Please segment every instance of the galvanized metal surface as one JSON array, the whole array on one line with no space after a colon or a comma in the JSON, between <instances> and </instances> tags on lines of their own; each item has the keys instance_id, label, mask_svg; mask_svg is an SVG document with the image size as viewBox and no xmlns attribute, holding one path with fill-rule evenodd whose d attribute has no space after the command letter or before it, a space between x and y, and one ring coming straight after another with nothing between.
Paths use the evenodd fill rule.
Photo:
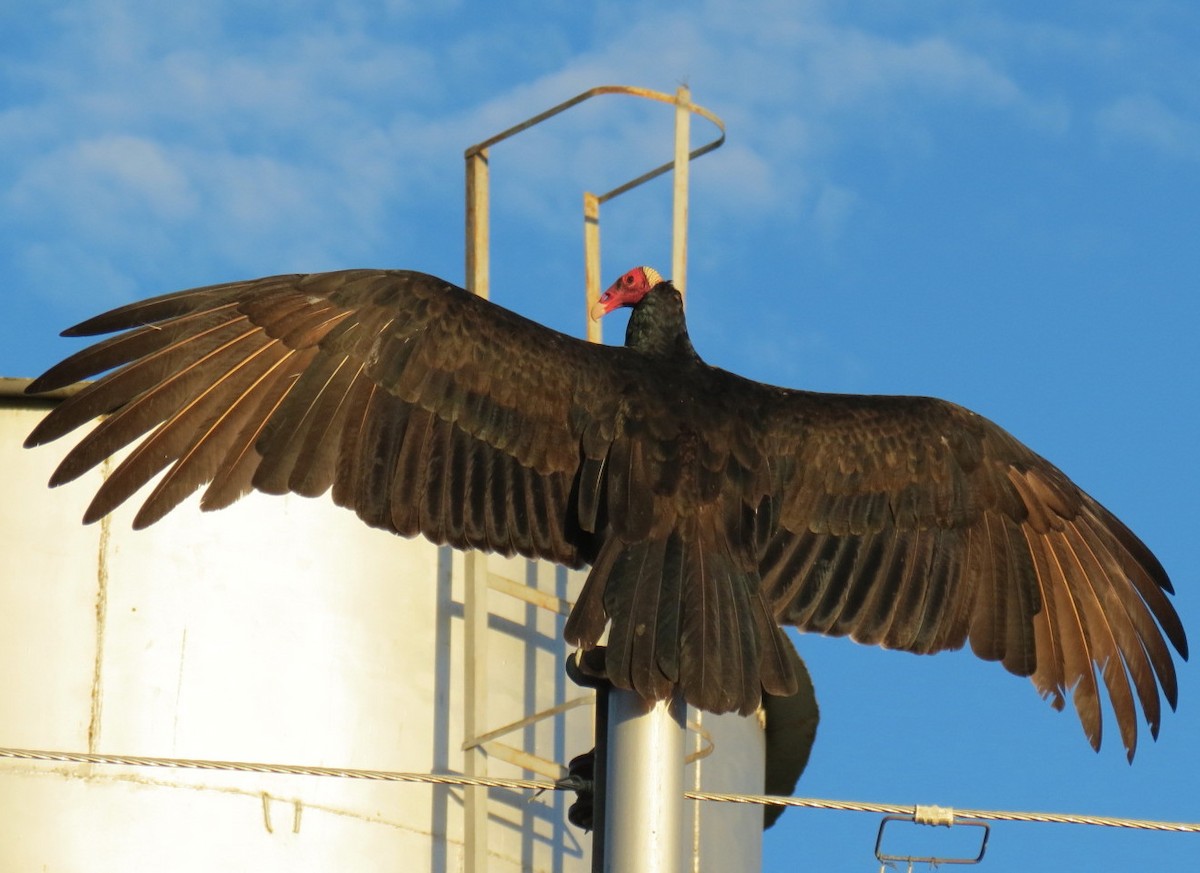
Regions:
<instances>
[{"instance_id":1,"label":"galvanized metal surface","mask_svg":"<svg viewBox=\"0 0 1200 873\"><path fill-rule=\"evenodd\" d=\"M608 726L606 771L604 870L610 873L624 873L637 870L646 873L680 873L685 855L683 810L685 717L686 706L680 698L650 704L634 692L613 689L608 695Z\"/></svg>"}]
</instances>

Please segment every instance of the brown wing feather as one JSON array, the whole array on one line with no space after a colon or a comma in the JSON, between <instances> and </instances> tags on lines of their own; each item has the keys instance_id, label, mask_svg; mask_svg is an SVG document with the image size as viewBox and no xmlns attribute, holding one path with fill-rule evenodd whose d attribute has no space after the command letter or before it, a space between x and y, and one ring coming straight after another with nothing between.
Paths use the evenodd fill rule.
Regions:
<instances>
[{"instance_id":1,"label":"brown wing feather","mask_svg":"<svg viewBox=\"0 0 1200 873\"><path fill-rule=\"evenodd\" d=\"M113 413L70 452L54 476L55 483L73 479L124 446L142 440L106 481L86 515L90 521L110 512L166 468L166 473L136 519L139 526L155 521L199 487L211 482L201 504L206 508L224 507L253 487L271 493L317 495L333 488L335 498L372 524L462 547L473 546L578 565L593 556L590 543L581 551L571 487L584 441L606 453L623 381L616 361L626 350L596 347L551 331L428 275L408 272L359 270L324 274L281 276L196 289L121 307L67 331L76 336L127 330L73 356L34 382L30 392L48 390L116 369L56 407L28 438L27 445L46 443L104 413Z\"/></svg>"},{"instance_id":2,"label":"brown wing feather","mask_svg":"<svg viewBox=\"0 0 1200 873\"><path fill-rule=\"evenodd\" d=\"M723 377L690 355L651 361L642 350L597 347L565 337L428 276L407 272L349 271L310 276L280 276L201 289L127 306L82 324L73 333L131 331L77 355L35 382L32 390L46 390L118 366L91 389L61 404L30 437L30 445L49 440L103 413L113 413L70 454L57 478L74 477L119 448L135 444L98 492L88 519L111 511L163 472L136 522L148 525L206 482L205 509L227 505L253 487L268 493L320 494L331 488L336 502L381 528L451 544L543 558L574 566L597 561L580 604L565 629L570 641L589 649L611 627L607 672L614 683L653 698L670 697L675 687L702 709L754 711L763 690L785 693L796 685L784 635L770 624L757 577L755 549L763 540L755 510L770 494L760 435L739 423L726 431L711 426L730 410L720 396ZM709 404L679 404L679 389ZM871 506L853 512L861 525Z\"/></svg>"},{"instance_id":3,"label":"brown wing feather","mask_svg":"<svg viewBox=\"0 0 1200 873\"><path fill-rule=\"evenodd\" d=\"M1187 643L1179 618L1164 594L1173 590L1159 562L1127 528L1058 470L991 422L950 403L924 398L828 395L778 390L767 400L768 440L780 477L780 526L762 554L763 587L781 623L920 653L960 647L968 642L981 658L1000 661L1013 673L1031 676L1037 689L1059 708L1070 692L1088 739L1098 748L1101 734L1097 671L1106 686L1128 756L1135 751L1137 714L1131 683L1153 735L1158 733L1160 692L1174 708L1178 692L1167 640L1186 659Z\"/></svg>"},{"instance_id":4,"label":"brown wing feather","mask_svg":"<svg viewBox=\"0 0 1200 873\"><path fill-rule=\"evenodd\" d=\"M550 331L426 274L358 270L210 286L123 307L79 325L73 335L128 331L74 355L33 383L31 391L49 390L117 368L55 409L29 437L28 446L48 442L102 414L113 413L67 456L52 481L66 481L141 438L101 488L86 518L103 516L166 469L134 523L150 524L207 482L202 508L224 507L250 490L332 495L371 525L452 544L595 566L565 630L569 640L590 648L611 623L609 676L615 684L660 698L680 687L690 703L715 711L754 709L761 689L780 695L796 690L788 642L767 615L803 628L920 653L964 646L1025 676L1060 709L1069 690L1090 740L1099 745L1098 667L1131 756L1137 739L1132 684L1152 730L1159 728L1159 689L1173 707L1178 689L1167 639L1186 657L1186 642L1162 567L1130 531L1053 467L993 424L954 405L928 399L823 396L757 385L703 365L686 344L679 295L656 289L634 312L644 327L666 317L647 337L667 338L668 359L640 350L595 347Z\"/></svg>"}]
</instances>

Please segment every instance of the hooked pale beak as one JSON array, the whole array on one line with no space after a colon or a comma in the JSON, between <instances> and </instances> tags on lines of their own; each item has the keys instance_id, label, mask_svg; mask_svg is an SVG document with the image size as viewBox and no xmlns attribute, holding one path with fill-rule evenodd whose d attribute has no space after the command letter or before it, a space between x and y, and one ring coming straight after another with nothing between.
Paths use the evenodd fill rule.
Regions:
<instances>
[{"instance_id":1,"label":"hooked pale beak","mask_svg":"<svg viewBox=\"0 0 1200 873\"><path fill-rule=\"evenodd\" d=\"M591 320L598 321L605 315L622 305L624 298L621 293L621 280L619 279L601 294L597 301L590 309L589 314Z\"/></svg>"},{"instance_id":2,"label":"hooked pale beak","mask_svg":"<svg viewBox=\"0 0 1200 873\"><path fill-rule=\"evenodd\" d=\"M598 321L615 307L614 300L614 296L611 288L602 294L598 300L591 308L589 314L591 320Z\"/></svg>"}]
</instances>

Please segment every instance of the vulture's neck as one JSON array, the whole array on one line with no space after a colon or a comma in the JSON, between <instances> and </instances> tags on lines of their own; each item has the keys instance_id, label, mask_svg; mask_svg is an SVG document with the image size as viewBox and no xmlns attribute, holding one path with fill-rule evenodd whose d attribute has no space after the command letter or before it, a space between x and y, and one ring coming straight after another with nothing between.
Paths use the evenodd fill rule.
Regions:
<instances>
[{"instance_id":1,"label":"vulture's neck","mask_svg":"<svg viewBox=\"0 0 1200 873\"><path fill-rule=\"evenodd\" d=\"M651 290L634 308L627 327L625 345L647 354L666 357L681 357L699 359L688 337L681 294L669 283L664 281Z\"/></svg>"}]
</instances>

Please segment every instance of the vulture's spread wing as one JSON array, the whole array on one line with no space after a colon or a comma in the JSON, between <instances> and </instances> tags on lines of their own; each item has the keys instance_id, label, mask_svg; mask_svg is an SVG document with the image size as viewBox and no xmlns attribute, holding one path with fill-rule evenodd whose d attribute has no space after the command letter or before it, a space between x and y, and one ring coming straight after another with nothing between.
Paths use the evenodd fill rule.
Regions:
<instances>
[{"instance_id":1,"label":"vulture's spread wing","mask_svg":"<svg viewBox=\"0 0 1200 873\"><path fill-rule=\"evenodd\" d=\"M731 547L727 532L739 524L740 491L721 482L728 450L719 413L700 416L678 398L697 393L682 382L705 369L692 360L663 377L638 349L596 346L558 334L424 273L362 270L271 278L205 287L132 304L77 325L68 335L119 334L67 359L30 385L33 393L107 374L57 406L30 435L27 446L48 442L104 414L108 416L70 451L53 476L52 485L71 480L126 446L137 443L104 482L84 517L101 518L162 473L134 520L139 528L154 522L203 485L205 510L227 506L251 489L314 496L326 492L374 526L443 543L594 567L565 630L568 640L588 649L611 627L606 668L614 683L657 699L681 689L691 703L715 711L756 709L762 684L777 692L795 685L782 636L762 599L753 551Z\"/></svg>"},{"instance_id":2,"label":"vulture's spread wing","mask_svg":"<svg viewBox=\"0 0 1200 873\"><path fill-rule=\"evenodd\" d=\"M1148 548L1122 523L1057 469L990 421L953 404L928 398L843 396L780 391L769 413L768 437L779 496L779 528L763 554L761 570L766 593L780 621L808 631L850 636L859 642L922 653L961 647L968 639L975 653L1030 678L1058 709L1069 691L1090 742L1099 747L1101 728L1096 670L1107 687L1128 756L1135 749L1137 716L1130 680L1154 736L1160 721L1159 687L1173 708L1177 698L1176 672L1163 634L1186 658L1186 640L1179 618L1163 592L1173 592L1167 575Z\"/></svg>"},{"instance_id":3,"label":"vulture's spread wing","mask_svg":"<svg viewBox=\"0 0 1200 873\"><path fill-rule=\"evenodd\" d=\"M85 515L88 521L103 517L159 473L167 470L136 516L135 526L148 526L205 483L204 509L225 507L254 487L265 492L319 495L332 487L334 499L375 526L444 543L536 557L576 566L592 559L593 544L580 531L573 485L585 449L602 459L612 434L622 376L617 361L627 350L594 346L550 330L433 277L415 272L360 270L310 275L290 275L206 287L134 303L84 322L66 333L77 336L126 331L66 359L30 385L30 392L48 390L114 370L57 406L27 439L27 446L48 442L104 413L112 412L62 461L51 484L72 480L116 451L149 433L104 483Z\"/></svg>"},{"instance_id":4,"label":"vulture's spread wing","mask_svg":"<svg viewBox=\"0 0 1200 873\"><path fill-rule=\"evenodd\" d=\"M679 294L666 283L651 284L644 271L630 327L633 348L597 347L556 333L433 277L414 272L358 270L210 286L136 303L90 320L67 332L78 336L125 331L67 359L29 386L34 393L107 373L56 407L26 440L41 445L105 413L109 415L64 458L51 483L70 481L123 447L138 443L102 485L84 518L101 518L161 473L134 524L148 526L204 484L203 508L225 507L249 490L332 496L372 525L438 542L594 567L565 629L568 640L590 648L610 625L607 673L614 683L657 699L681 690L690 703L714 711L753 711L763 690L787 694L797 685L785 638L771 620L911 652L930 652L964 646L1032 680L1060 709L1070 691L1089 740L1100 745L1098 671L1110 696L1128 755L1136 748L1136 696L1154 735L1160 726L1160 691L1173 708L1178 687L1168 641L1186 658L1186 642L1164 570L1136 536L1054 467L987 420L950 403L923 398L823 395L759 385L702 364L688 341Z\"/></svg>"}]
</instances>

